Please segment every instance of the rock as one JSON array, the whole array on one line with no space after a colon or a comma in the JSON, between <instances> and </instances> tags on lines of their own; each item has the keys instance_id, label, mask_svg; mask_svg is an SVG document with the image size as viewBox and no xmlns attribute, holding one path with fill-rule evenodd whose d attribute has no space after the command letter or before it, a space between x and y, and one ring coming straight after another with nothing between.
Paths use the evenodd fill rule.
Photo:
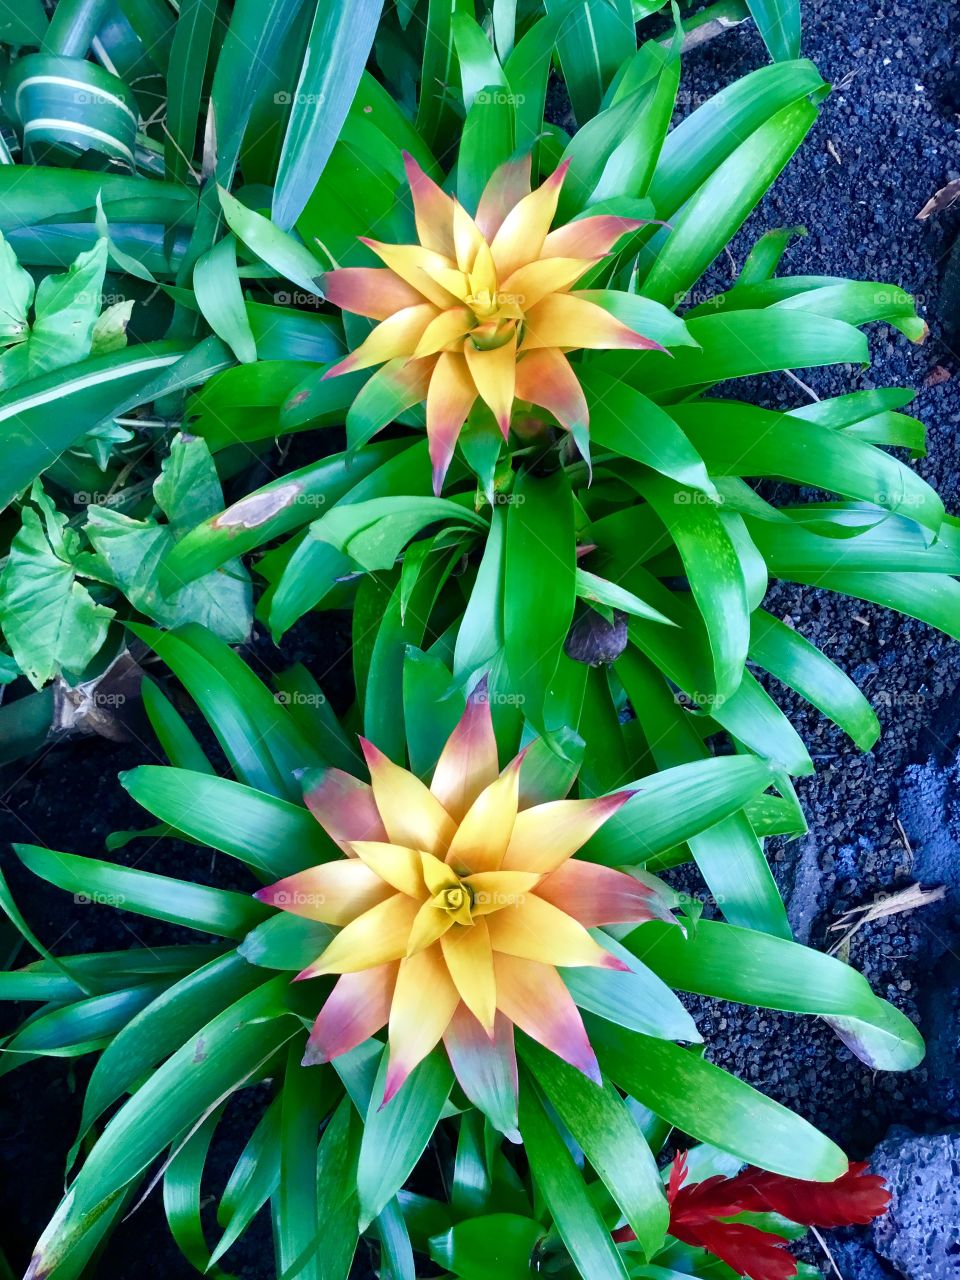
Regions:
<instances>
[{"instance_id":1,"label":"rock","mask_svg":"<svg viewBox=\"0 0 960 1280\"><path fill-rule=\"evenodd\" d=\"M906 1129L895 1127L875 1151L871 1161L872 1169L886 1179L893 1197L889 1212L872 1225L874 1249L906 1280L960 1280L960 1133L913 1135Z\"/></svg>"}]
</instances>

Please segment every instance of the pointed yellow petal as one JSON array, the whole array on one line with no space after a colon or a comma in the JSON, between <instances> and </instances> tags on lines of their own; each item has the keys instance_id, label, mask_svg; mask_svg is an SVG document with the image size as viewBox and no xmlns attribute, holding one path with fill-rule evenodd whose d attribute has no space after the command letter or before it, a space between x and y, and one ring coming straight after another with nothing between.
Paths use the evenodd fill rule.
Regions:
<instances>
[{"instance_id":1,"label":"pointed yellow petal","mask_svg":"<svg viewBox=\"0 0 960 1280\"><path fill-rule=\"evenodd\" d=\"M468 927L455 927L443 935L441 942L442 952L451 976L463 1001L485 1029L492 1033L496 1012L496 987L491 946L486 921L480 920Z\"/></svg>"},{"instance_id":2,"label":"pointed yellow petal","mask_svg":"<svg viewBox=\"0 0 960 1280\"><path fill-rule=\"evenodd\" d=\"M448 888L456 887L460 882L458 875L448 864L433 855L420 851L422 877L428 893L432 896Z\"/></svg>"},{"instance_id":3,"label":"pointed yellow petal","mask_svg":"<svg viewBox=\"0 0 960 1280\"><path fill-rule=\"evenodd\" d=\"M530 891L539 884L542 878L538 873L499 870L479 873L465 878L464 883L468 885L473 895L472 913L474 917L486 916L509 905L522 905Z\"/></svg>"},{"instance_id":4,"label":"pointed yellow petal","mask_svg":"<svg viewBox=\"0 0 960 1280\"><path fill-rule=\"evenodd\" d=\"M356 856L382 880L395 890L421 900L426 894L421 867L421 854L414 849L377 841L355 841L351 847Z\"/></svg>"},{"instance_id":5,"label":"pointed yellow petal","mask_svg":"<svg viewBox=\"0 0 960 1280\"><path fill-rule=\"evenodd\" d=\"M425 248L451 258L454 253L452 228L454 202L423 170L412 156L404 151L403 160L413 202L418 239Z\"/></svg>"},{"instance_id":6,"label":"pointed yellow petal","mask_svg":"<svg viewBox=\"0 0 960 1280\"><path fill-rule=\"evenodd\" d=\"M502 863L503 869L535 871L545 874L554 870L581 847L634 793L625 791L594 799L553 801L524 810L518 814L511 839Z\"/></svg>"},{"instance_id":7,"label":"pointed yellow petal","mask_svg":"<svg viewBox=\"0 0 960 1280\"><path fill-rule=\"evenodd\" d=\"M323 278L322 287L324 299L341 309L377 320L384 320L398 310L423 303L424 299L415 289L386 268L343 268L327 272Z\"/></svg>"},{"instance_id":8,"label":"pointed yellow petal","mask_svg":"<svg viewBox=\"0 0 960 1280\"><path fill-rule=\"evenodd\" d=\"M492 242L491 247L500 279L505 279L519 267L538 258L556 212L559 195L569 162L564 162L539 188L518 202L505 217Z\"/></svg>"},{"instance_id":9,"label":"pointed yellow petal","mask_svg":"<svg viewBox=\"0 0 960 1280\"><path fill-rule=\"evenodd\" d=\"M589 966L623 970L627 967L596 942L582 925L551 904L530 893L516 906L508 906L486 917L491 944L496 951L550 965L565 967Z\"/></svg>"},{"instance_id":10,"label":"pointed yellow petal","mask_svg":"<svg viewBox=\"0 0 960 1280\"><path fill-rule=\"evenodd\" d=\"M431 377L426 398L426 427L433 473L433 492L439 497L452 458L461 429L477 397L476 388L463 355L459 352L441 352Z\"/></svg>"},{"instance_id":11,"label":"pointed yellow petal","mask_svg":"<svg viewBox=\"0 0 960 1280\"><path fill-rule=\"evenodd\" d=\"M462 820L449 846L446 861L461 874L498 870L511 837L518 808L520 757L504 770L503 775L485 789L476 799Z\"/></svg>"},{"instance_id":12,"label":"pointed yellow petal","mask_svg":"<svg viewBox=\"0 0 960 1280\"><path fill-rule=\"evenodd\" d=\"M499 770L498 754L489 701L487 677L483 676L468 698L464 713L443 748L431 782L431 790L455 820L459 822L483 789L498 778Z\"/></svg>"},{"instance_id":13,"label":"pointed yellow petal","mask_svg":"<svg viewBox=\"0 0 960 1280\"><path fill-rule=\"evenodd\" d=\"M440 271L450 271L454 269L454 263L440 254L417 245L396 245L360 237L361 242L368 246L398 276L409 284L428 301L440 309L445 309L455 304L458 297L437 283L433 273Z\"/></svg>"},{"instance_id":14,"label":"pointed yellow petal","mask_svg":"<svg viewBox=\"0 0 960 1280\"><path fill-rule=\"evenodd\" d=\"M260 901L305 918L338 926L347 924L359 915L391 896L391 890L372 870L353 859L339 859L292 875L256 892L254 896Z\"/></svg>"},{"instance_id":15,"label":"pointed yellow petal","mask_svg":"<svg viewBox=\"0 0 960 1280\"><path fill-rule=\"evenodd\" d=\"M479 200L475 220L485 238L489 241L493 239L509 211L531 192L531 151L518 159L506 161L496 169L487 184Z\"/></svg>"},{"instance_id":16,"label":"pointed yellow petal","mask_svg":"<svg viewBox=\"0 0 960 1280\"><path fill-rule=\"evenodd\" d=\"M402 894L395 894L357 917L340 931L317 960L298 975L301 979L329 973L355 972L399 959L406 954L408 940L418 909L418 903Z\"/></svg>"},{"instance_id":17,"label":"pointed yellow petal","mask_svg":"<svg viewBox=\"0 0 960 1280\"><path fill-rule=\"evenodd\" d=\"M627 233L636 230L644 224L642 220L613 215L594 215L567 223L548 234L543 246L542 257L580 256L584 257L603 256L610 252L618 240Z\"/></svg>"},{"instance_id":18,"label":"pointed yellow petal","mask_svg":"<svg viewBox=\"0 0 960 1280\"><path fill-rule=\"evenodd\" d=\"M464 352L469 370L480 396L492 411L504 436L508 435L515 389L517 338L515 331L510 340L502 346L487 350L478 350L469 337L464 344Z\"/></svg>"},{"instance_id":19,"label":"pointed yellow petal","mask_svg":"<svg viewBox=\"0 0 960 1280\"><path fill-rule=\"evenodd\" d=\"M448 972L439 948L432 948L406 959L401 963L394 992L389 1024L389 1064L386 1078L383 1105L392 1098L410 1073L437 1044L445 1031L459 1002L456 988Z\"/></svg>"},{"instance_id":20,"label":"pointed yellow petal","mask_svg":"<svg viewBox=\"0 0 960 1280\"><path fill-rule=\"evenodd\" d=\"M305 803L322 827L348 856L354 856L348 845L352 839L387 840L370 785L335 767L307 771L303 778Z\"/></svg>"},{"instance_id":21,"label":"pointed yellow petal","mask_svg":"<svg viewBox=\"0 0 960 1280\"><path fill-rule=\"evenodd\" d=\"M376 326L364 341L351 353L327 371L325 377L331 377L366 368L395 358L412 356L426 328L437 315L436 307L424 303L397 312Z\"/></svg>"},{"instance_id":22,"label":"pointed yellow petal","mask_svg":"<svg viewBox=\"0 0 960 1280\"><path fill-rule=\"evenodd\" d=\"M436 315L425 328L414 353L418 357L424 357L440 352L449 345L456 343L458 352L463 338L474 326L474 317L467 307L453 307Z\"/></svg>"},{"instance_id":23,"label":"pointed yellow petal","mask_svg":"<svg viewBox=\"0 0 960 1280\"><path fill-rule=\"evenodd\" d=\"M557 349L545 348L527 351L518 358L515 391L517 399L526 400L548 410L567 431L587 427L589 420L589 409L581 386L566 356Z\"/></svg>"},{"instance_id":24,"label":"pointed yellow petal","mask_svg":"<svg viewBox=\"0 0 960 1280\"><path fill-rule=\"evenodd\" d=\"M371 783L379 812L391 843L444 856L455 831L455 823L431 791L414 775L396 765L366 739L361 737L360 743L371 777Z\"/></svg>"},{"instance_id":25,"label":"pointed yellow petal","mask_svg":"<svg viewBox=\"0 0 960 1280\"><path fill-rule=\"evenodd\" d=\"M599 1084L602 1076L577 1007L559 974L551 967L499 953L494 956L498 1007L506 1017L533 1038Z\"/></svg>"},{"instance_id":26,"label":"pointed yellow petal","mask_svg":"<svg viewBox=\"0 0 960 1280\"><path fill-rule=\"evenodd\" d=\"M449 912L434 906L429 900L421 906L414 921L409 937L406 954L414 955L431 946L456 924Z\"/></svg>"},{"instance_id":27,"label":"pointed yellow petal","mask_svg":"<svg viewBox=\"0 0 960 1280\"><path fill-rule=\"evenodd\" d=\"M519 268L502 283L500 297L514 301L526 311L533 307L549 294L563 291L571 287L598 260L589 258L556 257L536 260Z\"/></svg>"},{"instance_id":28,"label":"pointed yellow petal","mask_svg":"<svg viewBox=\"0 0 960 1280\"><path fill-rule=\"evenodd\" d=\"M545 347L556 347L568 349L662 349L660 344L633 331L597 304L574 294L550 294L527 312L523 344L523 351Z\"/></svg>"},{"instance_id":29,"label":"pointed yellow petal","mask_svg":"<svg viewBox=\"0 0 960 1280\"><path fill-rule=\"evenodd\" d=\"M468 274L473 272L478 253L485 242L482 235L473 219L459 202L455 200L453 215L453 231L456 261L459 269Z\"/></svg>"}]
</instances>

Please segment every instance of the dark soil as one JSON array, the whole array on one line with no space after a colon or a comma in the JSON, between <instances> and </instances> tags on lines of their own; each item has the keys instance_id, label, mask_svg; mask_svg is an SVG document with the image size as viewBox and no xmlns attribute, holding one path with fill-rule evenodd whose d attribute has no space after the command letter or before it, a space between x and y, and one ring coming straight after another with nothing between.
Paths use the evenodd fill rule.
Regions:
<instances>
[{"instance_id":1,"label":"dark soil","mask_svg":"<svg viewBox=\"0 0 960 1280\"><path fill-rule=\"evenodd\" d=\"M828 929L843 912L915 882L950 885L945 902L865 926L852 940L849 960L923 1028L930 1050L926 1064L908 1076L870 1072L820 1022L704 1002L696 1014L714 1059L806 1116L858 1158L866 1157L894 1123L921 1134L957 1128L960 1116L956 1071L960 974L957 895L960 818L955 797L960 728L960 647L921 624L805 588L777 586L764 605L793 623L861 684L876 706L885 732L874 752L861 756L834 727L787 692L782 698L816 760L818 775L799 784L811 832L793 843L771 842L769 848L798 939L823 949L837 938ZM842 5L816 0L805 6L804 53L838 86L797 157L731 247L738 267L756 236L773 227L803 223L810 233L790 247L781 270L887 281L918 295L932 334L920 348L880 326L872 331L873 366L803 375L820 395L881 385L905 385L920 389L914 410L928 425L929 456L916 465L954 512L960 511L956 434L960 418L960 358L943 331L942 273L960 212L921 223L914 216L934 191L959 175L960 82L955 67L960 9L934 0L919 5L858 0ZM130 748L92 739L60 746L8 773L0 791L3 866L38 935L52 948L67 953L175 941L169 927L93 905L77 908L68 896L24 876L5 841L20 840L96 855L109 831L143 825L143 816L115 780L119 770L156 759L147 737ZM51 1060L22 1067L1 1082L5 1140L0 1158L0 1194L5 1208L2 1243L18 1275L62 1191L63 1158L75 1134L87 1065ZM114 1236L99 1272L108 1278L194 1276L169 1239L157 1193ZM681 104L684 113L765 59L753 24L748 23L687 57ZM345 629L322 617L295 632L285 659L303 657L336 699L350 677ZM182 846L142 842L117 855L132 864L147 857L152 869L228 884L232 869ZM899 1271L873 1253L867 1236L849 1235L832 1243L847 1280L906 1275L911 1280L941 1280L918 1264ZM262 1222L231 1266L245 1280L273 1280L268 1227ZM741 393L769 403L801 403L805 393L784 375ZM730 280L732 264L723 257L713 271L719 287ZM223 1177L233 1153L226 1153L214 1174ZM250 1117L237 1116L239 1142Z\"/></svg>"}]
</instances>

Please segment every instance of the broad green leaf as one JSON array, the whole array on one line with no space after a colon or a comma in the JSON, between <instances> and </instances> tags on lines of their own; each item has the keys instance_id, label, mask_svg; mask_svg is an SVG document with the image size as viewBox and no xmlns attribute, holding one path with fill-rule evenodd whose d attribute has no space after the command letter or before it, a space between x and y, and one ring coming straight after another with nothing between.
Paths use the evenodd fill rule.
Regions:
<instances>
[{"instance_id":1,"label":"broad green leaf","mask_svg":"<svg viewBox=\"0 0 960 1280\"><path fill-rule=\"evenodd\" d=\"M330 926L279 910L275 915L252 930L244 939L238 948L238 952L250 965L279 970L303 970L321 954L333 937Z\"/></svg>"},{"instance_id":2,"label":"broad green leaf","mask_svg":"<svg viewBox=\"0 0 960 1280\"><path fill-rule=\"evenodd\" d=\"M166 523L134 519L107 505L89 508L85 531L112 579L138 610L163 626L174 627L190 622L202 625L226 641L240 643L248 637L252 623L252 603L249 576L238 558L227 563L221 572L207 574L193 582L178 583L170 596L164 596L159 578L159 564L188 527L221 508L223 498L216 469L205 442L197 437L177 437L153 487L157 504L167 517Z\"/></svg>"},{"instance_id":3,"label":"broad green leaf","mask_svg":"<svg viewBox=\"0 0 960 1280\"><path fill-rule=\"evenodd\" d=\"M554 1219L554 1225L583 1280L626 1280L627 1272L607 1226L601 1217L570 1151L547 1111L536 1087L525 1071L521 1077L519 1122L533 1179Z\"/></svg>"},{"instance_id":4,"label":"broad green leaf","mask_svg":"<svg viewBox=\"0 0 960 1280\"><path fill-rule=\"evenodd\" d=\"M800 52L801 18L800 0L747 0L747 4L772 58L778 62L797 58Z\"/></svg>"},{"instance_id":5,"label":"broad green leaf","mask_svg":"<svg viewBox=\"0 0 960 1280\"><path fill-rule=\"evenodd\" d=\"M92 249L80 254L64 274L46 276L38 286L34 303L35 317L28 344L28 377L35 378L65 365L77 363L90 355L94 326L99 315L107 260L107 241L101 237Z\"/></svg>"},{"instance_id":6,"label":"broad green leaf","mask_svg":"<svg viewBox=\"0 0 960 1280\"><path fill-rule=\"evenodd\" d=\"M680 483L714 497L716 491L701 457L670 415L638 390L610 375L614 371L604 372L589 364L582 366L579 376L590 408L590 436L595 443L670 477Z\"/></svg>"},{"instance_id":7,"label":"broad green leaf","mask_svg":"<svg viewBox=\"0 0 960 1280\"><path fill-rule=\"evenodd\" d=\"M923 1041L911 1022L890 1004L874 995L863 975L841 961L790 941L703 919L686 939L678 931L654 921L637 929L626 938L625 945L674 988L725 1000L823 1017L832 1024L838 1019L844 1029L840 1034L850 1049L876 1070L910 1070L923 1059Z\"/></svg>"},{"instance_id":8,"label":"broad green leaf","mask_svg":"<svg viewBox=\"0 0 960 1280\"><path fill-rule=\"evenodd\" d=\"M356 1184L360 1202L360 1221L362 1230L373 1221L403 1185L433 1134L452 1086L453 1079L445 1054L436 1050L420 1063L386 1106L381 1107L389 1050L384 1049L367 1110L356 1178Z\"/></svg>"},{"instance_id":9,"label":"broad green leaf","mask_svg":"<svg viewBox=\"0 0 960 1280\"><path fill-rule=\"evenodd\" d=\"M646 1257L651 1257L662 1247L669 1219L669 1210L655 1158L630 1112L614 1086L608 1082L600 1088L577 1070L524 1035L520 1043L520 1052L547 1098L617 1203L627 1222L634 1231Z\"/></svg>"},{"instance_id":10,"label":"broad green leaf","mask_svg":"<svg viewBox=\"0 0 960 1280\"><path fill-rule=\"evenodd\" d=\"M77 896L78 900L95 902L226 937L241 938L266 917L270 911L248 895L194 883L76 855L56 852L38 846L15 843L14 848L21 860L35 875Z\"/></svg>"},{"instance_id":11,"label":"broad green leaf","mask_svg":"<svg viewBox=\"0 0 960 1280\"><path fill-rule=\"evenodd\" d=\"M440 521L453 520L469 528L484 529L487 522L468 506L441 498L389 496L334 507L312 525L311 536L329 543L368 572L391 569L407 542L426 527Z\"/></svg>"},{"instance_id":12,"label":"broad green leaf","mask_svg":"<svg viewBox=\"0 0 960 1280\"><path fill-rule=\"evenodd\" d=\"M278 170L272 210L273 221L283 230L291 227L302 212L322 172L345 119L371 49L383 6L383 0L363 0L345 7L333 0L319 0L294 94Z\"/></svg>"},{"instance_id":13,"label":"broad green leaf","mask_svg":"<svg viewBox=\"0 0 960 1280\"><path fill-rule=\"evenodd\" d=\"M210 327L233 351L239 361L249 363L257 359L256 344L245 309L243 294L237 267L236 242L233 236L225 236L211 249L199 258L194 267L193 281L197 304Z\"/></svg>"},{"instance_id":14,"label":"broad green leaf","mask_svg":"<svg viewBox=\"0 0 960 1280\"><path fill-rule=\"evenodd\" d=\"M588 1014L584 1020L604 1073L637 1100L681 1130L757 1166L789 1177L831 1182L847 1170L847 1159L840 1149L805 1120L704 1059L697 1053L665 1041L636 1036Z\"/></svg>"},{"instance_id":15,"label":"broad green leaf","mask_svg":"<svg viewBox=\"0 0 960 1280\"><path fill-rule=\"evenodd\" d=\"M586 843L579 856L611 866L640 864L656 853L683 842L734 813L750 798L765 790L773 780L773 771L766 761L748 756L713 758L677 766L625 785L636 794Z\"/></svg>"},{"instance_id":16,"label":"broad green leaf","mask_svg":"<svg viewBox=\"0 0 960 1280\"><path fill-rule=\"evenodd\" d=\"M120 1031L98 1058L87 1086L78 1136L67 1162L68 1169L72 1167L81 1143L93 1124L109 1107L126 1093L134 1091L141 1080L167 1056L179 1047L223 1008L250 991L262 981L263 975L238 957L235 951L216 956L160 993Z\"/></svg>"},{"instance_id":17,"label":"broad green leaf","mask_svg":"<svg viewBox=\"0 0 960 1280\"><path fill-rule=\"evenodd\" d=\"M51 1271L81 1243L85 1235L124 1187L147 1169L151 1162L173 1141L255 1073L297 1030L293 1017L283 1015L286 978L276 978L258 988L217 1015L154 1072L107 1125L37 1245L32 1265L40 1275Z\"/></svg>"},{"instance_id":18,"label":"broad green leaf","mask_svg":"<svg viewBox=\"0 0 960 1280\"><path fill-rule=\"evenodd\" d=\"M21 670L38 690L61 670L79 677L103 645L114 611L99 603L77 579L77 558L80 554L79 537L45 495L37 482L32 497L39 507L25 504L21 510L21 527L13 538L0 579L0 624Z\"/></svg>"},{"instance_id":19,"label":"broad green leaf","mask_svg":"<svg viewBox=\"0 0 960 1280\"><path fill-rule=\"evenodd\" d=\"M536 727L543 726L544 702L559 661L574 611L576 584L576 564L573 499L568 483L562 471L541 479L524 472L517 478L507 519L504 590L504 633L507 663L515 691L524 698L523 712Z\"/></svg>"},{"instance_id":20,"label":"broad green leaf","mask_svg":"<svg viewBox=\"0 0 960 1280\"><path fill-rule=\"evenodd\" d=\"M601 0L546 0L547 13L559 21L556 39L558 56L577 122L582 126L599 110L603 96L612 77L623 62L636 51L633 10L629 0L613 0L612 4Z\"/></svg>"},{"instance_id":21,"label":"broad green leaf","mask_svg":"<svg viewBox=\"0 0 960 1280\"><path fill-rule=\"evenodd\" d=\"M578 1006L627 1028L660 1038L696 1043L702 1039L692 1018L670 988L663 983L629 951L601 930L592 930L595 939L630 968L628 972L616 972L589 967L561 968L559 972Z\"/></svg>"},{"instance_id":22,"label":"broad green leaf","mask_svg":"<svg viewBox=\"0 0 960 1280\"><path fill-rule=\"evenodd\" d=\"M231 780L167 766L144 765L119 775L121 783L134 799L153 814L201 844L207 844L243 861L265 879L275 880L338 856L336 847L306 808Z\"/></svg>"},{"instance_id":23,"label":"broad green leaf","mask_svg":"<svg viewBox=\"0 0 960 1280\"><path fill-rule=\"evenodd\" d=\"M237 238L281 276L298 284L310 294L321 296L319 282L323 269L309 249L300 241L254 210L246 207L226 190L221 188L219 195L224 217Z\"/></svg>"},{"instance_id":24,"label":"broad green leaf","mask_svg":"<svg viewBox=\"0 0 960 1280\"><path fill-rule=\"evenodd\" d=\"M71 447L99 421L123 411L142 388L146 388L161 370L176 364L186 351L181 343L165 342L153 344L143 344L104 356L96 357L35 378L0 396L0 447L6 460L0 488L0 507L6 507L35 477L52 464L63 451ZM0 165L0 189L5 170Z\"/></svg>"},{"instance_id":25,"label":"broad green leaf","mask_svg":"<svg viewBox=\"0 0 960 1280\"><path fill-rule=\"evenodd\" d=\"M430 1258L439 1266L464 1280L503 1280L528 1274L535 1248L545 1232L543 1225L535 1219L504 1212L466 1218L444 1232L429 1238Z\"/></svg>"},{"instance_id":26,"label":"broad green leaf","mask_svg":"<svg viewBox=\"0 0 960 1280\"><path fill-rule=\"evenodd\" d=\"M879 722L869 703L850 678L805 638L783 622L762 610L758 610L751 617L750 657L767 671L798 692L843 729L861 750L869 751L881 733Z\"/></svg>"}]
</instances>

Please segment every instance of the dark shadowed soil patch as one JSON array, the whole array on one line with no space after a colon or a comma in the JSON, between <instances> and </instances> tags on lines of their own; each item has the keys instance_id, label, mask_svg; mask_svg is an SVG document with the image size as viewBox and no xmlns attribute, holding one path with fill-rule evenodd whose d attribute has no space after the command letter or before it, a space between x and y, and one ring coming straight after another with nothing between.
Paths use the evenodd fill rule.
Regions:
<instances>
[{"instance_id":1,"label":"dark shadowed soil patch","mask_svg":"<svg viewBox=\"0 0 960 1280\"><path fill-rule=\"evenodd\" d=\"M921 624L805 588L772 588L764 607L792 622L862 685L877 708L885 733L872 754L861 756L833 726L789 694L783 699L817 764L817 776L799 784L811 832L793 843L771 842L769 849L799 939L823 949L837 937L828 930L843 912L915 882L950 885L943 903L866 926L852 940L850 958L876 989L921 1024L930 1048L926 1064L908 1076L870 1072L820 1022L702 1002L696 1013L712 1058L811 1119L857 1158L866 1157L894 1124L925 1136L957 1128L960 1117L956 1072L960 970L956 884L960 836L956 780L960 731L960 647ZM960 423L960 360L942 326L941 275L960 211L920 224L914 217L932 192L959 175L960 84L955 66L960 10L935 0L919 5L869 0L840 4L805 4L804 50L837 85L802 150L731 247L738 267L755 238L772 227L804 223L809 233L790 247L781 270L888 281L919 296L932 333L922 348L879 326L870 334L875 363L867 370L842 367L807 379L820 396L885 384L920 388L914 410L928 425L929 456L917 465L954 513L960 510L957 428ZM0 857L39 937L62 953L174 941L176 932L163 925L72 900L23 874L6 843L17 839L97 855L109 831L147 824L115 779L119 770L156 759L147 741L131 749L91 740L58 747L25 766L9 770L0 790ZM0 1191L5 1209L2 1242L18 1274L61 1193L64 1156L75 1135L87 1063L28 1064L0 1084L5 1139L0 1160ZM185 1278L195 1274L169 1242L157 1193L116 1234L101 1265L103 1277ZM682 92L684 112L764 60L762 45L750 23L688 56ZM349 637L343 625L324 619L302 623L285 647L286 660L304 658L336 703L349 677ZM847 1280L906 1275L911 1280L940 1280L910 1248L877 1240L886 1261L874 1255L868 1233L847 1233L832 1244ZM153 847L145 840L117 856L162 872L248 887L226 859L169 842ZM243 1280L273 1280L268 1224L263 1221L230 1263ZM806 394L784 374L738 392L769 404L800 404ZM252 1098L229 1127L240 1144L256 1109ZM733 264L724 256L712 271L717 288L731 281ZM886 1145L883 1168L893 1177L902 1134ZM899 1224L905 1234L931 1227L919 1211ZM225 1178L238 1147L217 1159L212 1182Z\"/></svg>"}]
</instances>

